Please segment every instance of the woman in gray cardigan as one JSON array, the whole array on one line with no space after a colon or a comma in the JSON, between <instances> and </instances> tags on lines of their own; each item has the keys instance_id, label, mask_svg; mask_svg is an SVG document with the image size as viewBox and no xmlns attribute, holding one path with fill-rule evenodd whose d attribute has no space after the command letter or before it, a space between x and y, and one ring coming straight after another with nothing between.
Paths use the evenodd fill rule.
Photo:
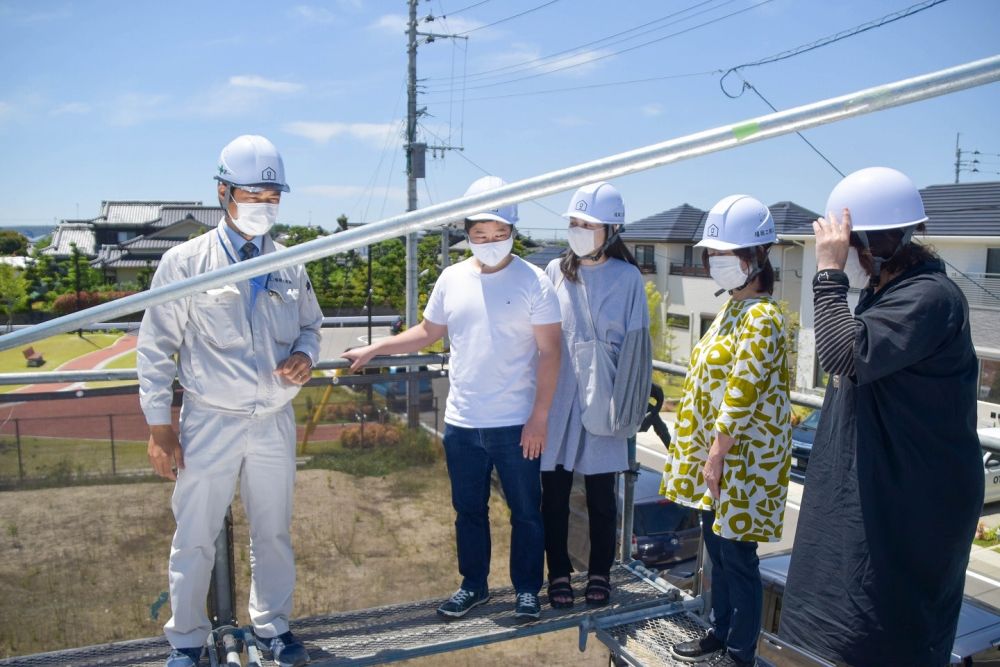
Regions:
<instances>
[{"instance_id":1,"label":"woman in gray cardigan","mask_svg":"<svg viewBox=\"0 0 1000 667\"><path fill-rule=\"evenodd\" d=\"M545 544L548 567L548 598L552 608L572 607L575 595L570 583L571 565L567 547L569 500L574 471L582 475L585 481L591 543L585 601L594 607L608 604L611 592L609 577L614 558L616 517L615 474L628 468L627 439L635 434L645 415L651 384L652 362L648 309L643 280L636 262L618 235L625 216L621 194L607 182L581 187L572 198L565 217L569 218L569 251L547 266L547 273L556 288L562 316L563 351L558 383L548 422L547 443L542 455L542 510L545 523Z\"/></svg>"}]
</instances>

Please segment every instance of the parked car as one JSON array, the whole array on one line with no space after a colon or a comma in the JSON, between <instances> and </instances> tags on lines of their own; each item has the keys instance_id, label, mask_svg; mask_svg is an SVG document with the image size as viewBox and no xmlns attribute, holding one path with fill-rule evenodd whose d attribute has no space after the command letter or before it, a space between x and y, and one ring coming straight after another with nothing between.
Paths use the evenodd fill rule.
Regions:
<instances>
[{"instance_id":1,"label":"parked car","mask_svg":"<svg viewBox=\"0 0 1000 667\"><path fill-rule=\"evenodd\" d=\"M385 398L387 407L393 411L405 411L407 407L407 382L403 380L377 383L373 385L374 391ZM434 396L430 377L422 377L418 380L419 398L419 410L424 411L432 410ZM388 369L389 374L407 373L408 368L404 366L393 366ZM430 370L425 366L419 366L418 371L425 372Z\"/></svg>"},{"instance_id":2,"label":"parked car","mask_svg":"<svg viewBox=\"0 0 1000 667\"><path fill-rule=\"evenodd\" d=\"M984 504L1000 501L1000 450L994 449L993 447L984 445L982 449L985 475L985 489ZM979 429L978 433L982 436L992 436L992 438L996 438L1000 437L1000 428L992 427L988 428Z\"/></svg>"},{"instance_id":3,"label":"parked car","mask_svg":"<svg viewBox=\"0 0 1000 667\"><path fill-rule=\"evenodd\" d=\"M816 408L792 430L792 457L791 474L801 476L805 475L808 462L815 436L816 430L820 420L821 410Z\"/></svg>"},{"instance_id":4,"label":"parked car","mask_svg":"<svg viewBox=\"0 0 1000 667\"><path fill-rule=\"evenodd\" d=\"M683 579L689 577L693 572L698 550L701 527L699 512L675 503L659 495L661 472L641 466L635 485L632 545L632 557L642 561L646 567L660 569L677 568L676 578ZM568 542L571 561L575 570L586 571L589 557L589 535L583 477L576 474L570 500L570 520ZM624 505L624 485L620 474L618 480L618 524L620 533L621 509Z\"/></svg>"},{"instance_id":5,"label":"parked car","mask_svg":"<svg viewBox=\"0 0 1000 667\"><path fill-rule=\"evenodd\" d=\"M1000 611L966 595L960 611L957 634L952 649L951 664L964 665L989 665L1000 666L1000 651L995 647L1000 636ZM789 550L761 557L759 566L764 588L762 630L766 633L776 634L779 626L783 596L791 554ZM793 661L783 659L789 653L776 648L783 643L766 634L761 637L758 647L759 656L778 665L829 665L824 661L811 661L804 659Z\"/></svg>"}]
</instances>

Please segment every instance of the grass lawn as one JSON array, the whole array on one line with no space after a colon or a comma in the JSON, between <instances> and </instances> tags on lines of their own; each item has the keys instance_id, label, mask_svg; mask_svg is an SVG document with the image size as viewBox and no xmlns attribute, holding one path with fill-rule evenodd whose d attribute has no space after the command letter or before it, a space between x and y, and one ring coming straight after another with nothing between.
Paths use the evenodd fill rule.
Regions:
<instances>
[{"instance_id":1,"label":"grass lawn","mask_svg":"<svg viewBox=\"0 0 1000 667\"><path fill-rule=\"evenodd\" d=\"M54 481L61 480L65 481L78 476L98 474L110 475L112 471L112 455L110 439L90 440L21 436L21 464L24 476L31 478L50 478ZM115 441L114 464L118 471L149 468L145 441ZM15 438L9 435L0 437L0 481L16 480L19 475L18 453Z\"/></svg>"},{"instance_id":2,"label":"grass lawn","mask_svg":"<svg viewBox=\"0 0 1000 667\"><path fill-rule=\"evenodd\" d=\"M101 333L87 333L82 339L74 333L61 334L14 349L0 351L0 373L27 373L52 371L65 362L90 352L108 347L118 339L121 334ZM42 367L28 368L21 350L31 347L45 358L46 362ZM12 391L18 387L14 385L0 385L0 393Z\"/></svg>"}]
</instances>

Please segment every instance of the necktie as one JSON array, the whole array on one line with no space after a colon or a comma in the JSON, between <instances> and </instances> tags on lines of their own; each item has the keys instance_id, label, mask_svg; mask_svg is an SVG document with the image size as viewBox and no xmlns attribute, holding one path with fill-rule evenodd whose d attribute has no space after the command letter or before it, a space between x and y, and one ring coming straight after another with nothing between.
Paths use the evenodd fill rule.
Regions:
<instances>
[{"instance_id":1,"label":"necktie","mask_svg":"<svg viewBox=\"0 0 1000 667\"><path fill-rule=\"evenodd\" d=\"M239 252L241 261L254 258L258 255L258 247L252 242L248 240L241 248Z\"/></svg>"}]
</instances>

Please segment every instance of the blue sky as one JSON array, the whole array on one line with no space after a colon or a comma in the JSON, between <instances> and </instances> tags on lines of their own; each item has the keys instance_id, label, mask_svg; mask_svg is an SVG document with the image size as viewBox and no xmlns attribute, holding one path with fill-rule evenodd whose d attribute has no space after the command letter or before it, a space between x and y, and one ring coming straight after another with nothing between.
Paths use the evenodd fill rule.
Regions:
<instances>
[{"instance_id":1,"label":"blue sky","mask_svg":"<svg viewBox=\"0 0 1000 667\"><path fill-rule=\"evenodd\" d=\"M343 212L353 221L373 221L406 208L402 150L405 66L405 0L329 0L325 2L164 2L0 0L0 196L4 202L0 225L50 224L57 219L96 216L104 199L214 200L213 173L220 147L242 132L264 134L282 150L292 192L282 200L281 222L329 226ZM467 41L442 39L421 46L417 55L428 144L449 140L466 148L427 162L427 179L418 186L420 204L456 197L481 173L475 165L512 180L769 112L762 101L748 93L735 100L721 94L717 71L765 57L908 7L917 0L556 0L491 0L459 12L474 0L421 0L420 16L435 15L421 30L443 33L469 32ZM908 18L782 62L745 70L744 76L780 109L982 58L1000 51L1000 1L951 0ZM1000 83L808 131L807 136L844 172L879 163L907 171L919 186L952 182L956 132L964 149L1000 155ZM747 192L770 204L786 198L818 211L839 176L793 135L683 162L619 180L631 221L686 202L706 209L728 193ZM522 227L543 230L565 227L561 219L541 206L522 204ZM595 84L688 74L640 84L584 88ZM658 18L642 34L597 41ZM562 212L568 193L542 201L546 208ZM962 174L963 180L1000 180L1000 174ZM1000 157L984 157L984 170L1000 172ZM493 26L487 24L542 5L541 9ZM545 56L567 51L558 61Z\"/></svg>"}]
</instances>

